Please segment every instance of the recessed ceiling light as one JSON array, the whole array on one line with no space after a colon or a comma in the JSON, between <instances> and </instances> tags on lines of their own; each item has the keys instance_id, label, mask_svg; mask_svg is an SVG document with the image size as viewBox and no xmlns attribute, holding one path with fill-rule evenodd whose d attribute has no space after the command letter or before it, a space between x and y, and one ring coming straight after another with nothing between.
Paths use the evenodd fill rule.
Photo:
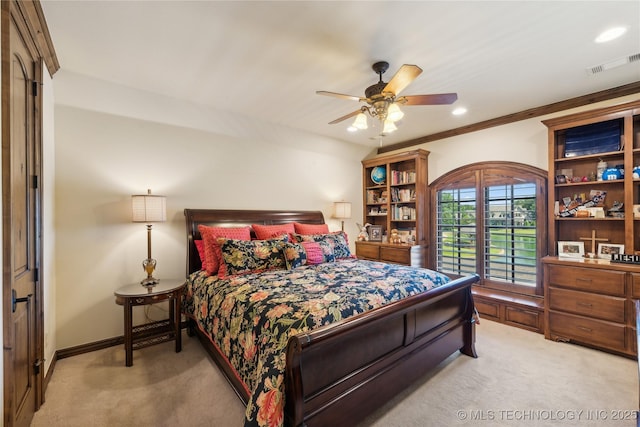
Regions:
<instances>
[{"instance_id":1,"label":"recessed ceiling light","mask_svg":"<svg viewBox=\"0 0 640 427\"><path fill-rule=\"evenodd\" d=\"M601 33L595 40L596 43L602 43L610 41L615 39L623 35L627 31L626 27L615 27Z\"/></svg>"},{"instance_id":2,"label":"recessed ceiling light","mask_svg":"<svg viewBox=\"0 0 640 427\"><path fill-rule=\"evenodd\" d=\"M461 107L454 109L452 112L453 115L462 115L466 113L467 111L467 109L463 107Z\"/></svg>"}]
</instances>

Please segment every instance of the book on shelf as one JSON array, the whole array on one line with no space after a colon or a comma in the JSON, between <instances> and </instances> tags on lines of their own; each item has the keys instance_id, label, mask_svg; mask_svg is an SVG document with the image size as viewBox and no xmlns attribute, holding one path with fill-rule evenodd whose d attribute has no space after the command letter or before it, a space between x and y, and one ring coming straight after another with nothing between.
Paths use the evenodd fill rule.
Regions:
<instances>
[{"instance_id":1,"label":"book on shelf","mask_svg":"<svg viewBox=\"0 0 640 427\"><path fill-rule=\"evenodd\" d=\"M392 188L391 191L392 202L408 202L415 201L415 189L408 189Z\"/></svg>"},{"instance_id":2,"label":"book on shelf","mask_svg":"<svg viewBox=\"0 0 640 427\"><path fill-rule=\"evenodd\" d=\"M391 185L411 184L416 182L416 171L402 171L392 170L391 173Z\"/></svg>"},{"instance_id":3,"label":"book on shelf","mask_svg":"<svg viewBox=\"0 0 640 427\"><path fill-rule=\"evenodd\" d=\"M369 204L378 203L380 192L376 190L367 190L367 203Z\"/></svg>"},{"instance_id":4,"label":"book on shelf","mask_svg":"<svg viewBox=\"0 0 640 427\"><path fill-rule=\"evenodd\" d=\"M416 220L416 209L411 207L405 206L394 206L392 212L392 219L400 221L401 220Z\"/></svg>"}]
</instances>

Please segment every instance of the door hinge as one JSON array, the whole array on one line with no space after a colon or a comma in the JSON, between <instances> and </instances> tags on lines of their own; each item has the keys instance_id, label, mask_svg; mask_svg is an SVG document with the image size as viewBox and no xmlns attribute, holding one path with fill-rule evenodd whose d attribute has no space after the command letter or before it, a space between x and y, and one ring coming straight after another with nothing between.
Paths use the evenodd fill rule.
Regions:
<instances>
[{"instance_id":1,"label":"door hinge","mask_svg":"<svg viewBox=\"0 0 640 427\"><path fill-rule=\"evenodd\" d=\"M34 282L38 282L39 280L39 268L35 268L33 271L34 278Z\"/></svg>"},{"instance_id":2,"label":"door hinge","mask_svg":"<svg viewBox=\"0 0 640 427\"><path fill-rule=\"evenodd\" d=\"M39 180L38 179L38 175L34 175L32 176L33 182L33 189L38 189Z\"/></svg>"},{"instance_id":3,"label":"door hinge","mask_svg":"<svg viewBox=\"0 0 640 427\"><path fill-rule=\"evenodd\" d=\"M39 86L38 82L34 80L33 82L32 80L32 92L34 97L38 96L38 86Z\"/></svg>"}]
</instances>

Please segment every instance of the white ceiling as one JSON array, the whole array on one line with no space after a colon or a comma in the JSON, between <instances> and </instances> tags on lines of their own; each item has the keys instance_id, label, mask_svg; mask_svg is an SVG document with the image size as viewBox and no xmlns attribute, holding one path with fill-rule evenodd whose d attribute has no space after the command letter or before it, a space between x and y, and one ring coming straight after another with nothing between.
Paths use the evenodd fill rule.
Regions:
<instances>
[{"instance_id":1,"label":"white ceiling","mask_svg":"<svg viewBox=\"0 0 640 427\"><path fill-rule=\"evenodd\" d=\"M383 79L387 82L403 63L418 65L425 71L401 93L405 95L456 92L459 100L450 106L405 106L405 115L396 132L383 139L385 145L403 141L635 82L640 80L640 61L589 76L585 68L640 53L640 1L248 1L69 1L41 0L61 69L128 86L165 95L355 143L377 146L379 128L348 134L350 120L330 126L328 122L359 108L358 102L317 95L317 89L364 97L364 89L378 80L370 65L383 59L391 64ZM613 26L627 26L626 35L606 44L593 43L597 34ZM451 111L460 105L469 109L465 116L452 116Z\"/></svg>"}]
</instances>

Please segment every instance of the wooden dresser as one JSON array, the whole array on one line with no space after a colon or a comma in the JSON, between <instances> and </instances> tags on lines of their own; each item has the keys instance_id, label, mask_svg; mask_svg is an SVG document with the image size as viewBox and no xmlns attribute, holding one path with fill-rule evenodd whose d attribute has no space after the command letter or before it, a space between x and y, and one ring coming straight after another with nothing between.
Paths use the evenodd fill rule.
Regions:
<instances>
[{"instance_id":1,"label":"wooden dresser","mask_svg":"<svg viewBox=\"0 0 640 427\"><path fill-rule=\"evenodd\" d=\"M636 356L637 352L634 299L640 299L640 265L615 264L605 260L574 260L555 257L545 257L543 261L544 271L545 315L545 337L549 339L576 343L631 357Z\"/></svg>"},{"instance_id":2,"label":"wooden dresser","mask_svg":"<svg viewBox=\"0 0 640 427\"><path fill-rule=\"evenodd\" d=\"M425 267L424 262L426 258L426 245L395 244L372 242L358 241L355 242L356 248L356 254L358 258L377 261L387 262L406 265L416 267Z\"/></svg>"}]
</instances>

